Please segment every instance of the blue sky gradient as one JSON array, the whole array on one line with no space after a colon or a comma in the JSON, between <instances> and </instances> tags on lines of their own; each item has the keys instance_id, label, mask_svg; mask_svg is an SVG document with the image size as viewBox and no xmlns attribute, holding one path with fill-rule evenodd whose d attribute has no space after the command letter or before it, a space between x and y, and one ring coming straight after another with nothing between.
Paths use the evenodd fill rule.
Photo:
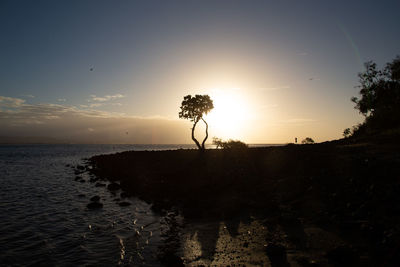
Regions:
<instances>
[{"instance_id":1,"label":"blue sky gradient","mask_svg":"<svg viewBox=\"0 0 400 267\"><path fill-rule=\"evenodd\" d=\"M255 125L265 122L269 126L252 128L259 134L244 134L237 136L249 142L285 142L292 138L282 132L295 131L314 136L320 141L339 138L344 128L363 120L354 109L349 97L357 94L357 73L361 71L363 62L374 59L380 67L400 53L400 30L400 1L278 1L176 1L0 1L0 96L25 100L24 105L55 104L75 108L80 111L94 110L122 116L150 118L155 116L171 120L177 119L179 104L185 94L209 92L216 88L240 88L250 100L252 106L276 106L275 111L255 109ZM288 126L283 122L302 119L315 122L308 125ZM0 135L21 134L10 126ZM259 88L285 88L284 90L263 90ZM8 109L0 103L0 113ZM13 124L3 118L3 123ZM18 106L12 110L19 113ZM183 138L182 143L191 141ZM128 142L136 142L134 138Z\"/></svg>"}]
</instances>

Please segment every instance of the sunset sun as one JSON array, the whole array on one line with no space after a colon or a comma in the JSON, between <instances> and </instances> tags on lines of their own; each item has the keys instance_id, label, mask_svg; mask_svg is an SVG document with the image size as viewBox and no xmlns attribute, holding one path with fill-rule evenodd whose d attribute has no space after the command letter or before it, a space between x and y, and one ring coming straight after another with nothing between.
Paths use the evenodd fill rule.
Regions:
<instances>
[{"instance_id":1,"label":"sunset sun","mask_svg":"<svg viewBox=\"0 0 400 267\"><path fill-rule=\"evenodd\" d=\"M243 130L249 125L249 121L251 118L251 111L248 102L240 89L215 89L210 94L214 104L214 108L206 117L214 134L219 138L230 139L230 138L234 139L243 138Z\"/></svg>"}]
</instances>

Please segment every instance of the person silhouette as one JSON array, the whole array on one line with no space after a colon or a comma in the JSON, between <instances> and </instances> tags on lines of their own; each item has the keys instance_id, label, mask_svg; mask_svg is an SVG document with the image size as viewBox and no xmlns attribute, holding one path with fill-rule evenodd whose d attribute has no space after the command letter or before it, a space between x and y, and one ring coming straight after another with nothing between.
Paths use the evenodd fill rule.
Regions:
<instances>
[{"instance_id":1,"label":"person silhouette","mask_svg":"<svg viewBox=\"0 0 400 267\"><path fill-rule=\"evenodd\" d=\"M297 137L295 137L295 143L297 143Z\"/></svg>"}]
</instances>

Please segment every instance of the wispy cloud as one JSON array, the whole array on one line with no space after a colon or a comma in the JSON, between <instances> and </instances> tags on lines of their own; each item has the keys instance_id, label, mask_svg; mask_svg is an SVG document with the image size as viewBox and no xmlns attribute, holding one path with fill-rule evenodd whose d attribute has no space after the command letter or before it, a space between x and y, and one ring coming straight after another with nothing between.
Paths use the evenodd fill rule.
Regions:
<instances>
[{"instance_id":1,"label":"wispy cloud","mask_svg":"<svg viewBox=\"0 0 400 267\"><path fill-rule=\"evenodd\" d=\"M64 98L60 98L56 100L59 102L66 102L66 99Z\"/></svg>"},{"instance_id":2,"label":"wispy cloud","mask_svg":"<svg viewBox=\"0 0 400 267\"><path fill-rule=\"evenodd\" d=\"M13 108L20 107L24 102L25 104L25 100L18 98L14 98L10 97L0 96L0 110L1 108L2 107Z\"/></svg>"},{"instance_id":3,"label":"wispy cloud","mask_svg":"<svg viewBox=\"0 0 400 267\"><path fill-rule=\"evenodd\" d=\"M188 126L185 122L175 119L170 119L159 116L148 117L130 116L122 113L106 112L93 109L88 105L83 105L79 107L62 104L52 104L48 103L40 104L31 104L27 103L22 99L3 96L0 96L0 136L24 136L37 137L44 136L70 142L83 143L190 143L190 136L187 131ZM104 104L102 103L91 103L94 104ZM125 134L129 131L129 135Z\"/></svg>"},{"instance_id":4,"label":"wispy cloud","mask_svg":"<svg viewBox=\"0 0 400 267\"><path fill-rule=\"evenodd\" d=\"M24 94L20 96L23 96L21 97L33 98L36 96L29 94Z\"/></svg>"},{"instance_id":5,"label":"wispy cloud","mask_svg":"<svg viewBox=\"0 0 400 267\"><path fill-rule=\"evenodd\" d=\"M101 103L94 103L89 105L90 108L103 106L103 104Z\"/></svg>"},{"instance_id":6,"label":"wispy cloud","mask_svg":"<svg viewBox=\"0 0 400 267\"><path fill-rule=\"evenodd\" d=\"M51 119L60 118L67 114L73 116L97 117L101 117L105 118L121 116L121 113L107 112L95 110L79 109L77 107L73 106L46 103L44 104L26 104L23 99L0 96L0 119L7 118L18 124L23 123L30 120L37 120L35 121ZM85 105L85 107L91 107L86 105ZM4 109L6 108L13 108L11 109ZM96 106L96 104L91 104Z\"/></svg>"},{"instance_id":7,"label":"wispy cloud","mask_svg":"<svg viewBox=\"0 0 400 267\"><path fill-rule=\"evenodd\" d=\"M101 97L94 95L90 95L91 98L87 101L90 102L104 102L113 100L118 99L125 97L124 95L120 94L117 94L113 95L106 95Z\"/></svg>"}]
</instances>

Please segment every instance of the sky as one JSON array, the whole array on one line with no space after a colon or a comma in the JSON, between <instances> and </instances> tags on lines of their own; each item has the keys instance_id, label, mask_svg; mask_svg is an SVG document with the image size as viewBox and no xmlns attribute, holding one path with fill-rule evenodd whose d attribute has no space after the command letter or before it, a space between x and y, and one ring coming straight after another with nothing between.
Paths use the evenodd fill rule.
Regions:
<instances>
[{"instance_id":1,"label":"sky","mask_svg":"<svg viewBox=\"0 0 400 267\"><path fill-rule=\"evenodd\" d=\"M319 142L341 138L344 129L363 121L363 117L355 110L350 98L358 95L358 73L362 71L364 62L374 60L380 68L400 54L400 1L164 1L36 1L2 0L0 7L0 138L39 138L75 143L115 143L168 144L191 143L190 132L191 122L177 118L184 95L209 94L214 101L215 109L208 114L210 137L239 139L247 143L286 143L310 137ZM200 140L205 133L200 124L196 133Z\"/></svg>"}]
</instances>

